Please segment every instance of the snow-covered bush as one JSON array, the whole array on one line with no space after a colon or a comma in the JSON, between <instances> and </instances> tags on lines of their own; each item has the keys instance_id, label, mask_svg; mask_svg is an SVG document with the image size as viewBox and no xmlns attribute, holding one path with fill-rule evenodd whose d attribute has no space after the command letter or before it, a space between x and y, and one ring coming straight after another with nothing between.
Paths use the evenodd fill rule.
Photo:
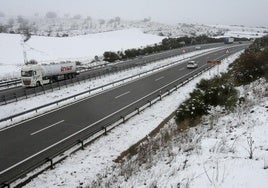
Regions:
<instances>
[{"instance_id":1,"label":"snow-covered bush","mask_svg":"<svg viewBox=\"0 0 268 188\"><path fill-rule=\"evenodd\" d=\"M239 59L238 59L230 66L232 74L234 78L235 84L240 85L245 85L258 79L262 77L266 77L267 80L268 78L268 36L266 36L255 40L253 44L241 55Z\"/></svg>"},{"instance_id":2,"label":"snow-covered bush","mask_svg":"<svg viewBox=\"0 0 268 188\"><path fill-rule=\"evenodd\" d=\"M222 106L229 110L235 106L238 99L238 94L229 79L229 74L223 74L219 77L216 77L212 79L208 80L201 80L194 91L190 94L190 98L180 105L177 111L176 118L177 123L182 122L189 121L189 126L197 124L195 122L195 120L198 124L198 120L204 115L208 115L210 107Z\"/></svg>"}]
</instances>

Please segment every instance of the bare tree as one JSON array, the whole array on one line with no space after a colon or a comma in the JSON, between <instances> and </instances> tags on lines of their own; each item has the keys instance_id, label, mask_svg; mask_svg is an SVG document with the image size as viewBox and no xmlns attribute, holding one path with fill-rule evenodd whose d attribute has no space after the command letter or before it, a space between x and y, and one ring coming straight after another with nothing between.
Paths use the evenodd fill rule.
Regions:
<instances>
[{"instance_id":1,"label":"bare tree","mask_svg":"<svg viewBox=\"0 0 268 188\"><path fill-rule=\"evenodd\" d=\"M52 19L57 18L57 14L54 12L51 11L46 13L46 18Z\"/></svg>"},{"instance_id":2,"label":"bare tree","mask_svg":"<svg viewBox=\"0 0 268 188\"><path fill-rule=\"evenodd\" d=\"M249 159L253 159L253 154L254 148L253 147L254 141L251 135L251 133L249 137L247 137L248 150L247 148L247 150L249 154Z\"/></svg>"},{"instance_id":3,"label":"bare tree","mask_svg":"<svg viewBox=\"0 0 268 188\"><path fill-rule=\"evenodd\" d=\"M24 18L20 15L18 15L17 18L17 22L21 24L22 23L24 22Z\"/></svg>"},{"instance_id":4,"label":"bare tree","mask_svg":"<svg viewBox=\"0 0 268 188\"><path fill-rule=\"evenodd\" d=\"M64 14L64 16L65 18L69 18L71 16L69 15L71 14L68 13Z\"/></svg>"},{"instance_id":5,"label":"bare tree","mask_svg":"<svg viewBox=\"0 0 268 188\"><path fill-rule=\"evenodd\" d=\"M114 20L116 21L114 22L120 23L121 19L118 15L117 18L116 16Z\"/></svg>"},{"instance_id":6,"label":"bare tree","mask_svg":"<svg viewBox=\"0 0 268 188\"><path fill-rule=\"evenodd\" d=\"M78 19L76 20L81 19L82 16L78 14L76 15L75 16L74 14L73 19Z\"/></svg>"},{"instance_id":7,"label":"bare tree","mask_svg":"<svg viewBox=\"0 0 268 188\"><path fill-rule=\"evenodd\" d=\"M8 27L11 27L9 28L13 27L14 23L15 22L13 18L9 18L11 19L8 19Z\"/></svg>"}]
</instances>

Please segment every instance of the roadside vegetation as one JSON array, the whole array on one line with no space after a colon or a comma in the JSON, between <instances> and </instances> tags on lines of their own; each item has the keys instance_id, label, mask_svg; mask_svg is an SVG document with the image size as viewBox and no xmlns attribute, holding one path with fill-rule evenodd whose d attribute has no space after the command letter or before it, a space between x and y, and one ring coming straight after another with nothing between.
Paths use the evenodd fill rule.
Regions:
<instances>
[{"instance_id":1,"label":"roadside vegetation","mask_svg":"<svg viewBox=\"0 0 268 188\"><path fill-rule=\"evenodd\" d=\"M245 51L241 56L241 57L234 62L230 67L230 73L233 79L234 79L234 83L236 86L249 84L250 83L262 77L266 78L267 81L268 77L268 34L267 36L260 38L256 39L252 45L247 49Z\"/></svg>"},{"instance_id":2,"label":"roadside vegetation","mask_svg":"<svg viewBox=\"0 0 268 188\"><path fill-rule=\"evenodd\" d=\"M212 43L223 42L225 38L218 38L220 39L212 38L211 38L205 35L200 35L202 36L194 37L190 37L170 38L164 38L160 44L155 44L152 46L147 46L143 48L134 49L128 49L124 51L120 51L116 52L108 51L104 52L103 57L104 57L104 61L113 62L121 60L125 60L133 58L140 56L147 55L163 51L175 49L180 48L185 46L201 44ZM249 39L243 38L235 38L235 41L246 41Z\"/></svg>"},{"instance_id":3,"label":"roadside vegetation","mask_svg":"<svg viewBox=\"0 0 268 188\"><path fill-rule=\"evenodd\" d=\"M238 99L238 93L234 86L246 85L260 78L264 77L268 80L268 36L266 36L255 40L253 44L236 60L229 67L229 71L217 77L213 78L209 80L201 80L199 84L197 84L196 89L190 94L190 98L180 105L178 109L175 117L177 124L185 124L188 126L194 126L199 123L199 121L203 115L207 115L212 108L218 106L224 107L228 111L232 110L238 103L243 101L243 98Z\"/></svg>"},{"instance_id":4,"label":"roadside vegetation","mask_svg":"<svg viewBox=\"0 0 268 188\"><path fill-rule=\"evenodd\" d=\"M201 80L197 85L195 90L191 93L189 98L178 107L177 111L173 113L166 119L153 131L147 136L139 142L133 145L127 150L122 153L115 161L118 165L113 166L111 169L107 169L107 172L103 174L98 174L96 179L89 183L88 187L91 187L104 185L108 187L118 182L118 176L111 173L116 170L125 183L132 177L139 173L139 169L149 169L154 167L160 161L154 160L154 156L158 156L160 159L165 161L166 165L171 165L171 161L176 158L174 151L174 146L178 147L182 156L189 156L192 151L196 150L200 152L200 143L202 138L203 130L202 126L185 131L188 127L195 126L204 119L211 125L209 130L213 128L217 113L228 113L228 111L233 111L237 106L241 110L248 110L247 104L240 104L246 102L239 98L239 94L235 87L245 85L258 79L265 77L267 83L267 76L268 56L267 52L268 44L268 36L255 41L240 57L229 66L228 72L208 80ZM253 159L253 138L249 135L247 148L249 159ZM180 167L175 171L184 171L188 165L187 157L179 163ZM223 110L214 114L209 115L211 109L220 105ZM148 186L146 183L143 185L150 187L157 187L158 182L154 182ZM170 123L170 119L175 116L176 124ZM234 153L234 145L227 150ZM189 185L190 179L185 182L179 182L183 184ZM208 179L212 185L212 179L207 175ZM243 125L242 120L238 118L238 122ZM238 70L241 75L237 76ZM242 79L244 74L246 79ZM242 113L238 113L239 118ZM205 119L202 115L207 115ZM262 93L259 97L264 95ZM172 171L171 174L176 173Z\"/></svg>"}]
</instances>

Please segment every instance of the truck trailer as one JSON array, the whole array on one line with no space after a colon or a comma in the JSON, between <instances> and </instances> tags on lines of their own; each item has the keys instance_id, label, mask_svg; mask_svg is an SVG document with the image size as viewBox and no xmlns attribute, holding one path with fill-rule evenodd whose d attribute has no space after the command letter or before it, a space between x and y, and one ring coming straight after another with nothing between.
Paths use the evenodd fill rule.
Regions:
<instances>
[{"instance_id":1,"label":"truck trailer","mask_svg":"<svg viewBox=\"0 0 268 188\"><path fill-rule=\"evenodd\" d=\"M71 61L57 63L43 64L39 64L35 61L32 61L22 66L21 71L21 77L22 85L26 87L29 87L42 86L42 85L58 81L58 80L74 78L77 75L76 64L75 62L69 62Z\"/></svg>"},{"instance_id":2,"label":"truck trailer","mask_svg":"<svg viewBox=\"0 0 268 188\"><path fill-rule=\"evenodd\" d=\"M228 38L224 38L224 43L227 44L232 44L234 42L234 38L230 37L226 37Z\"/></svg>"}]
</instances>

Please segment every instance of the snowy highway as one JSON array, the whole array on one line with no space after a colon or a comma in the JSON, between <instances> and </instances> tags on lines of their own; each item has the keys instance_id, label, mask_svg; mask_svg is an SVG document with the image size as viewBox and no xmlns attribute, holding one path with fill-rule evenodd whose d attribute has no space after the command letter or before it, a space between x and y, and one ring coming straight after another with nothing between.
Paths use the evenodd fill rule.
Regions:
<instances>
[{"instance_id":1,"label":"snowy highway","mask_svg":"<svg viewBox=\"0 0 268 188\"><path fill-rule=\"evenodd\" d=\"M69 145L94 134L107 126L123 117L173 87L175 86L169 83L180 82L187 79L196 73L208 67L207 60L220 60L247 47L248 46L244 44L233 47L228 46L230 53L226 54L226 49L221 49L193 59L200 63L197 69L186 69L186 62L168 68L154 73L126 84L87 98L70 105L30 119L22 123L19 123L12 127L0 130L0 142L5 144L0 146L0 185L19 175L23 171L45 159L50 158Z\"/></svg>"},{"instance_id":2,"label":"snowy highway","mask_svg":"<svg viewBox=\"0 0 268 188\"><path fill-rule=\"evenodd\" d=\"M100 68L94 69L88 71L82 72L77 77L77 79L60 81L57 83L53 83L48 85L44 85L44 88L41 87L37 88L28 88L18 87L0 90L0 104L4 104L11 101L15 101L20 98L24 98L36 93L41 93L52 88L56 88L60 86L69 85L74 83L72 82L78 82L86 78L91 78L106 74L115 72L136 66L141 66L153 62L187 53L191 52L196 51L195 46L191 46L172 50L158 53L137 58L118 63L110 63L112 64ZM222 43L214 43L208 44L200 45L202 50L207 49L223 46L225 45Z\"/></svg>"}]
</instances>

